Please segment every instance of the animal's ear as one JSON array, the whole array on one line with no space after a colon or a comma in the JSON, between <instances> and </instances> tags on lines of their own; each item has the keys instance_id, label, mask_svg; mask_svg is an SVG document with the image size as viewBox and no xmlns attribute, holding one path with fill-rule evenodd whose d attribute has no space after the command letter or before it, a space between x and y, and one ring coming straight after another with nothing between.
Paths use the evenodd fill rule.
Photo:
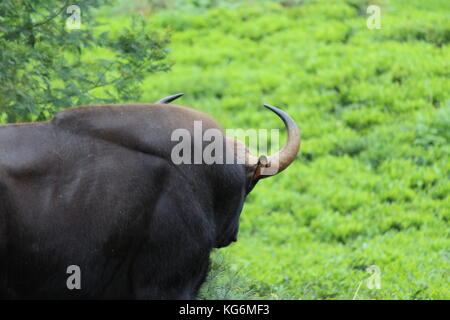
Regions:
<instances>
[{"instance_id":1,"label":"animal's ear","mask_svg":"<svg viewBox=\"0 0 450 320\"><path fill-rule=\"evenodd\" d=\"M258 180L259 178L262 174L261 172L263 168L270 167L270 163L268 158L266 158L268 157L263 155L259 157L258 160L253 178L253 180Z\"/></svg>"},{"instance_id":2,"label":"animal's ear","mask_svg":"<svg viewBox=\"0 0 450 320\"><path fill-rule=\"evenodd\" d=\"M263 168L270 167L270 162L266 155L265 157L264 155L259 157L257 162L254 166L248 167L250 171L247 177L251 179L248 180L247 190L247 194L251 192L251 191L263 175L262 176L262 172Z\"/></svg>"},{"instance_id":3,"label":"animal's ear","mask_svg":"<svg viewBox=\"0 0 450 320\"><path fill-rule=\"evenodd\" d=\"M176 94L163 98L156 102L154 103L161 104L167 104L171 102L184 95L184 93L180 93Z\"/></svg>"}]
</instances>

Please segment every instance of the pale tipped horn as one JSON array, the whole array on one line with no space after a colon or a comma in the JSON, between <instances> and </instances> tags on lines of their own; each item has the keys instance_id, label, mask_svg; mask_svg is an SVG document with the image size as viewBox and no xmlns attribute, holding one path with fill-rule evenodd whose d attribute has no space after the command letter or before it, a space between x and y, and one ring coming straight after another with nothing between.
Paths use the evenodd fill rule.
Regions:
<instances>
[{"instance_id":1,"label":"pale tipped horn","mask_svg":"<svg viewBox=\"0 0 450 320\"><path fill-rule=\"evenodd\" d=\"M288 137L286 144L282 149L273 155L256 157L252 155L244 143L234 138L225 137L228 147L233 150L237 160L249 167L255 167L255 172L253 178L255 181L261 178L265 178L277 174L287 168L295 159L299 151L301 141L299 129L292 118L285 112L275 107L265 104L263 105L278 115L283 121L287 129Z\"/></svg>"},{"instance_id":2,"label":"pale tipped horn","mask_svg":"<svg viewBox=\"0 0 450 320\"><path fill-rule=\"evenodd\" d=\"M300 131L293 119L285 112L273 106L266 104L263 105L278 115L283 121L287 130L288 138L284 147L278 152L272 155L266 157L264 156L260 157L259 163L262 168L259 178L263 178L277 174L287 168L295 159L299 151L301 140ZM274 170L270 170L271 167Z\"/></svg>"},{"instance_id":3,"label":"pale tipped horn","mask_svg":"<svg viewBox=\"0 0 450 320\"><path fill-rule=\"evenodd\" d=\"M184 93L179 93L163 98L158 101L154 103L163 104L167 104L171 102L184 95Z\"/></svg>"}]
</instances>

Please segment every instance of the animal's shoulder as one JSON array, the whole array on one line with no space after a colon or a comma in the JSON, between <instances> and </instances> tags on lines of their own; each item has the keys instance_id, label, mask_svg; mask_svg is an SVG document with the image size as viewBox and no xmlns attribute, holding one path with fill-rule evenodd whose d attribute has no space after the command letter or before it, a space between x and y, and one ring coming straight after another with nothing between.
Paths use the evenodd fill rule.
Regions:
<instances>
[{"instance_id":1,"label":"animal's shoulder","mask_svg":"<svg viewBox=\"0 0 450 320\"><path fill-rule=\"evenodd\" d=\"M51 121L52 124L60 127L82 129L86 129L93 128L98 129L106 127L115 127L129 125L135 126L144 125L148 127L162 128L177 127L191 127L194 121L202 121L205 127L220 128L219 124L210 116L197 110L177 105L151 104L107 104L103 105L80 106L70 108L57 113Z\"/></svg>"},{"instance_id":2,"label":"animal's shoulder","mask_svg":"<svg viewBox=\"0 0 450 320\"><path fill-rule=\"evenodd\" d=\"M135 118L146 111L151 105L133 105L108 104L104 105L93 105L72 107L61 111L56 114L51 121L55 126L67 126L74 125L79 126L83 124L92 124L98 122L111 123L114 119L118 120L126 116L133 116Z\"/></svg>"},{"instance_id":3,"label":"animal's shoulder","mask_svg":"<svg viewBox=\"0 0 450 320\"><path fill-rule=\"evenodd\" d=\"M82 136L104 141L132 149L166 158L170 157L173 146L176 142L172 141L172 134L176 129L184 128L194 133L194 121L202 121L203 130L210 128L220 128L218 124L209 116L196 110L174 105L149 104L105 105L76 107L65 110L57 114L51 122L58 130L62 130L76 136Z\"/></svg>"}]
</instances>

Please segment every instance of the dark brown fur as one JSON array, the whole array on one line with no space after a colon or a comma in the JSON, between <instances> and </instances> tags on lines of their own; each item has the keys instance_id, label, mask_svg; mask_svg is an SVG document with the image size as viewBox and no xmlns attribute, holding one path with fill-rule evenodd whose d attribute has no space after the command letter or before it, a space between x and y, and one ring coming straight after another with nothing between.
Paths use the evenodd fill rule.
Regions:
<instances>
[{"instance_id":1,"label":"dark brown fur","mask_svg":"<svg viewBox=\"0 0 450 320\"><path fill-rule=\"evenodd\" d=\"M58 113L51 121L38 123L0 126L0 298L64 298L191 299L195 297L207 273L210 253L214 247L223 247L236 240L241 212L252 170L243 165L174 165L170 159L171 148L177 143L170 140L171 132L178 127L193 130L193 120L203 120L203 130L220 127L212 118L195 110L173 105L114 105L77 107ZM68 290L66 286L66 270L69 265L78 265L82 269L81 290Z\"/></svg>"}]
</instances>

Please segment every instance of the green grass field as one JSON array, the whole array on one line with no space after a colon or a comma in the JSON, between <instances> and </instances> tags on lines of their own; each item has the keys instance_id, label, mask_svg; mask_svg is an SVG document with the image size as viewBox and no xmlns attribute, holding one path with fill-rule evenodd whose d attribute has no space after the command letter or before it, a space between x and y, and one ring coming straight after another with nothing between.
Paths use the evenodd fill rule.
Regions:
<instances>
[{"instance_id":1,"label":"green grass field","mask_svg":"<svg viewBox=\"0 0 450 320\"><path fill-rule=\"evenodd\" d=\"M216 6L201 10L162 10L147 16L155 29L172 29L171 57L176 63L171 72L152 77L144 83L148 91L146 102L168 94L186 91L186 96L180 102L213 115L226 128L282 128L282 123L260 106L264 101L286 110L295 118L302 130L302 150L295 164L279 176L261 181L247 200L242 216L239 242L215 253L211 280L203 288L200 298L336 299L450 299L449 291L450 141L450 3L445 1L378 1L382 9L381 29L369 30L366 26L368 1L303 1L300 5L285 6L271 2ZM370 275L365 269L374 264L380 268L381 289L369 289L365 281Z\"/></svg>"},{"instance_id":2,"label":"green grass field","mask_svg":"<svg viewBox=\"0 0 450 320\"><path fill-rule=\"evenodd\" d=\"M329 299L449 299L450 144L450 1L373 1L343 0L339 1L250 1L246 3L210 1L190 1L204 6L172 5L170 1L159 1L160 7L142 9L154 30L172 30L171 58L175 63L171 72L157 74L145 81L146 93L142 102L153 101L165 95L180 92L187 93L179 103L204 111L213 116L226 128L282 128L282 122L260 106L267 103L283 108L296 119L302 131L302 150L296 162L284 173L260 182L247 200L242 214L239 242L214 253L210 281L203 287L200 298ZM368 3L381 5L381 29L369 30L366 25ZM380 268L381 289L370 289L365 281L371 276L365 269L373 264ZM112 31L126 25L126 15L119 16L115 13L104 19Z\"/></svg>"},{"instance_id":3,"label":"green grass field","mask_svg":"<svg viewBox=\"0 0 450 320\"><path fill-rule=\"evenodd\" d=\"M450 2L438 0L319 0L249 1L180 0L134 1L122 0L116 8L98 12L104 24L99 30L119 31L129 23L130 14L136 11L142 12L153 30L171 31L170 58L174 63L171 72L154 74L144 81L145 94L141 102L152 102L166 95L184 91L186 95L177 102L203 111L215 117L224 128L284 129L282 122L261 105L268 103L284 109L295 119L302 131L302 148L298 158L289 169L273 178L261 180L247 200L241 218L239 241L227 248L215 251L209 280L201 290L200 299L450 299L449 279L450 247L449 235L450 195ZM381 8L381 29L369 30L366 25L368 4L378 4ZM371 275L366 268L378 266L381 289L369 288L367 280ZM109 55L95 49L84 57L88 60Z\"/></svg>"}]
</instances>

